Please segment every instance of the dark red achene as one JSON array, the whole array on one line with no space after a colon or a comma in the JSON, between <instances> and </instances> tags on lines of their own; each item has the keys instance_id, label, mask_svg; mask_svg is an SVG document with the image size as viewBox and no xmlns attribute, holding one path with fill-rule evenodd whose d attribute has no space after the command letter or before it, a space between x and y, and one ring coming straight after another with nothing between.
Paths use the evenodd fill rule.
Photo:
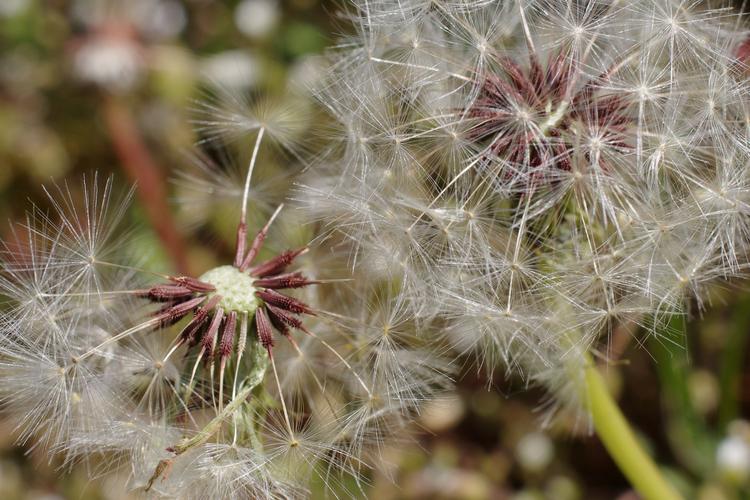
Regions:
<instances>
[{"instance_id":1,"label":"dark red achene","mask_svg":"<svg viewBox=\"0 0 750 500\"><path fill-rule=\"evenodd\" d=\"M469 138L476 141L488 141L488 158L499 157L512 164L514 171L529 174L536 181L547 168L570 170L574 136L584 141L593 137L609 148L628 149L625 134L631 120L627 112L628 103L619 95L603 94L600 85L608 79L606 74L589 80L578 88L575 76L581 71L575 60L562 52L549 57L545 69L534 54L529 55L528 68L523 68L510 57L499 58L499 73L487 75L480 83L479 94L466 114L476 122L469 132ZM591 155L587 153L587 160L591 162ZM605 170L607 165L599 165Z\"/></svg>"}]
</instances>

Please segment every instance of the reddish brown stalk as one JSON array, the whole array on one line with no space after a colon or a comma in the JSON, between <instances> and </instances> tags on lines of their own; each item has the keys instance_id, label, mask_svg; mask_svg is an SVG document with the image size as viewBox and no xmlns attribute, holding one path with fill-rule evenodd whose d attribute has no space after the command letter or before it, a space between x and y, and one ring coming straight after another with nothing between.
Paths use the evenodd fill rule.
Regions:
<instances>
[{"instance_id":1,"label":"reddish brown stalk","mask_svg":"<svg viewBox=\"0 0 750 500\"><path fill-rule=\"evenodd\" d=\"M107 128L122 167L136 184L139 196L146 209L148 218L164 247L172 259L176 268L180 273L189 274L188 261L182 237L177 230L170 212L167 201L167 191L160 169L145 145L131 112L121 100L108 94L103 100L104 117Z\"/></svg>"},{"instance_id":2,"label":"reddish brown stalk","mask_svg":"<svg viewBox=\"0 0 750 500\"><path fill-rule=\"evenodd\" d=\"M611 339L608 346L607 358L601 363L606 364L610 364L618 362L622 357L637 333L638 323L632 320L628 320L617 325L614 329L611 335Z\"/></svg>"}]
</instances>

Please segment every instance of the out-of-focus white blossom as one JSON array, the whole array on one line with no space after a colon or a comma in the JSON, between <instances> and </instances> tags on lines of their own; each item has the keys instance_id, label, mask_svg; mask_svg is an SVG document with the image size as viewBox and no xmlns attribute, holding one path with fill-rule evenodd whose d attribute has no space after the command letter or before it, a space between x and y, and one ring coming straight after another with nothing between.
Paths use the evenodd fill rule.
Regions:
<instances>
[{"instance_id":1,"label":"out-of-focus white blossom","mask_svg":"<svg viewBox=\"0 0 750 500\"><path fill-rule=\"evenodd\" d=\"M723 475L732 478L733 481L744 482L750 477L750 443L741 437L737 436L727 438L721 442L717 450L717 466Z\"/></svg>"},{"instance_id":2,"label":"out-of-focus white blossom","mask_svg":"<svg viewBox=\"0 0 750 500\"><path fill-rule=\"evenodd\" d=\"M205 58L201 63L201 73L213 84L237 91L245 91L256 86L261 76L260 62L251 54L245 51L237 50L232 50L219 53Z\"/></svg>"},{"instance_id":3,"label":"out-of-focus white blossom","mask_svg":"<svg viewBox=\"0 0 750 500\"><path fill-rule=\"evenodd\" d=\"M750 478L750 427L747 422L741 421L736 421L729 425L729 435L722 440L719 444L716 451L716 466L719 473L723 479L736 484L746 484Z\"/></svg>"},{"instance_id":4,"label":"out-of-focus white blossom","mask_svg":"<svg viewBox=\"0 0 750 500\"><path fill-rule=\"evenodd\" d=\"M100 85L106 88L123 91L132 88L141 77L143 69L143 55L139 46L128 38L120 37L97 36L89 39L75 52L73 63L75 75L82 80Z\"/></svg>"},{"instance_id":5,"label":"out-of-focus white blossom","mask_svg":"<svg viewBox=\"0 0 750 500\"><path fill-rule=\"evenodd\" d=\"M22 12L27 8L29 4L29 0L5 0L2 2L0 2L0 16L5 17L11 17L18 14Z\"/></svg>"},{"instance_id":6,"label":"out-of-focus white blossom","mask_svg":"<svg viewBox=\"0 0 750 500\"><path fill-rule=\"evenodd\" d=\"M187 14L183 3L176 0L144 0L133 2L131 15L136 25L139 29L146 36L157 40L174 38L182 32L187 24Z\"/></svg>"},{"instance_id":7,"label":"out-of-focus white blossom","mask_svg":"<svg viewBox=\"0 0 750 500\"><path fill-rule=\"evenodd\" d=\"M259 38L268 35L277 24L280 17L279 3L275 0L243 0L236 6L234 17L235 23L240 31L245 35L252 38Z\"/></svg>"},{"instance_id":8,"label":"out-of-focus white blossom","mask_svg":"<svg viewBox=\"0 0 750 500\"><path fill-rule=\"evenodd\" d=\"M550 438L546 435L540 432L533 432L523 436L516 446L516 455L521 466L526 470L532 472L539 472L543 470L550 464L554 457L554 446Z\"/></svg>"},{"instance_id":9,"label":"out-of-focus white blossom","mask_svg":"<svg viewBox=\"0 0 750 500\"><path fill-rule=\"evenodd\" d=\"M181 33L187 23L187 12L180 2L173 0L133 0L125 2L110 0L77 0L71 4L71 15L86 28L86 35L74 38L72 60L73 72L81 80L98 85L108 90L120 92L130 90L137 84L152 62L148 43L173 38Z\"/></svg>"},{"instance_id":10,"label":"out-of-focus white blossom","mask_svg":"<svg viewBox=\"0 0 750 500\"><path fill-rule=\"evenodd\" d=\"M179 34L185 27L187 23L187 15L184 5L176 0L129 0L125 2L113 0L74 0L71 5L71 16L91 29L106 24L117 23L131 26L145 36L157 39L171 38Z\"/></svg>"}]
</instances>

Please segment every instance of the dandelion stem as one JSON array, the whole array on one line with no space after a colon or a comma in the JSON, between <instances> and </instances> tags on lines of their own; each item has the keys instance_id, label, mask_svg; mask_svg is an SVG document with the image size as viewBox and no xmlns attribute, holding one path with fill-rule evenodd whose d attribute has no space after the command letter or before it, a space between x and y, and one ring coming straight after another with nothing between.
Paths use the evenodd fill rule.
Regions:
<instances>
[{"instance_id":1,"label":"dandelion stem","mask_svg":"<svg viewBox=\"0 0 750 500\"><path fill-rule=\"evenodd\" d=\"M585 377L588 407L597 433L613 460L632 485L645 500L680 500L682 497L664 478L656 465L639 444L634 433L610 394L602 377L595 364L590 359L585 372Z\"/></svg>"},{"instance_id":2,"label":"dandelion stem","mask_svg":"<svg viewBox=\"0 0 750 500\"><path fill-rule=\"evenodd\" d=\"M103 111L106 125L122 167L133 180L138 183L138 192L144 204L148 217L164 247L172 258L177 269L184 274L188 274L189 268L184 242L173 221L167 202L167 191L160 167L157 164L143 139L133 116L124 103L115 97L109 97L104 100Z\"/></svg>"},{"instance_id":3,"label":"dandelion stem","mask_svg":"<svg viewBox=\"0 0 750 500\"><path fill-rule=\"evenodd\" d=\"M202 429L191 438L185 440L169 449L174 454L174 458L164 459L159 462L148 482L144 491L149 491L156 480L171 468L175 458L183 454L189 450L206 442L221 428L227 417L234 414L251 394L256 385L249 385L237 394L235 398Z\"/></svg>"},{"instance_id":4,"label":"dandelion stem","mask_svg":"<svg viewBox=\"0 0 750 500\"><path fill-rule=\"evenodd\" d=\"M194 436L173 447L173 452L177 457L190 449L206 442L221 426L226 421L227 417L231 415L240 408L240 407L251 394L255 386L249 385L236 395L236 397L220 412L200 431Z\"/></svg>"}]
</instances>

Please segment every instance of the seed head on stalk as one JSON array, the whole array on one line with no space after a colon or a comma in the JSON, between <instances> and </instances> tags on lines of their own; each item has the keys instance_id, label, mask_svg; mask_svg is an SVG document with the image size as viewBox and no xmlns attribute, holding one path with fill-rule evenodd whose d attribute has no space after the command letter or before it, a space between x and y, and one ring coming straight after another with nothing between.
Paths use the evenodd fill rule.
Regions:
<instances>
[{"instance_id":1,"label":"seed head on stalk","mask_svg":"<svg viewBox=\"0 0 750 500\"><path fill-rule=\"evenodd\" d=\"M588 352L606 361L610 336L622 325L635 325L669 343L666 319L702 308L711 285L745 273L748 255L750 208L746 50L747 31L736 10L697 2L592 0L562 2L545 0L355 2L350 14L354 32L331 52L331 73L316 95L331 117L328 154L312 167L297 196L350 252L352 265L373 276L389 276L399 284L401 302L417 317L447 321L442 337L462 353L474 353L478 365L493 370L500 366L551 389L557 404L580 410L585 397L580 389Z\"/></svg>"},{"instance_id":2,"label":"seed head on stalk","mask_svg":"<svg viewBox=\"0 0 750 500\"><path fill-rule=\"evenodd\" d=\"M343 474L359 477L370 468L370 453L407 425L423 401L448 383L445 363L426 364L438 356L407 343L408 334L390 336L394 342L371 342L371 301L379 285L336 275L347 267L335 264L341 255L305 245L273 254L279 229L294 228L293 239L310 241L300 221L277 206L256 231L249 231L260 217L252 196L252 177L268 140L289 145L291 134L268 108L252 122L244 121L230 134L234 144L241 140L238 129L251 137L249 163L239 186L230 187L221 167L210 163L207 156L185 168L177 181L179 190L198 189L219 194L229 192L240 202L231 261L194 276L150 271L142 254L127 251L133 237L122 228L129 196L116 197L113 180L87 175L80 186L70 183L48 189L50 213L35 207L4 245L0 283L4 306L0 321L0 402L17 424L21 441L48 448L51 457L61 454L67 463L88 460L95 471L125 467L131 488L154 495L184 498L295 498L307 495L311 478L319 477L327 488L353 495L340 479ZM202 125L227 133L224 111L242 101L224 96L203 111L220 113L212 121L202 117ZM420 360L419 351L434 357ZM248 109L235 110L247 118Z\"/></svg>"}]
</instances>

